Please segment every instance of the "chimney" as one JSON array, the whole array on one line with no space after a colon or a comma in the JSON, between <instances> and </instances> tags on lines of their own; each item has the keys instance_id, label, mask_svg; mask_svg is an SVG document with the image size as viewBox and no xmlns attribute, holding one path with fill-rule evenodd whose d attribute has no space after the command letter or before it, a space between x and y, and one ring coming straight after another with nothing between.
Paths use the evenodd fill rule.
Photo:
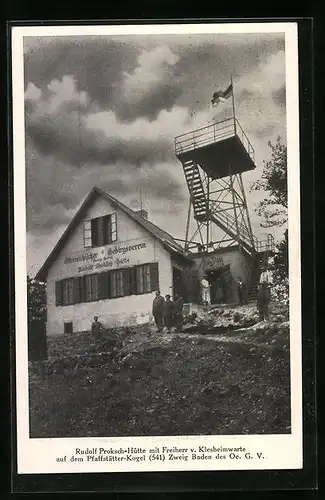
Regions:
<instances>
[{"instance_id":1,"label":"chimney","mask_svg":"<svg viewBox=\"0 0 325 500\"><path fill-rule=\"evenodd\" d=\"M148 219L148 214L147 210L142 209L140 210L135 211L135 213L146 219Z\"/></svg>"}]
</instances>

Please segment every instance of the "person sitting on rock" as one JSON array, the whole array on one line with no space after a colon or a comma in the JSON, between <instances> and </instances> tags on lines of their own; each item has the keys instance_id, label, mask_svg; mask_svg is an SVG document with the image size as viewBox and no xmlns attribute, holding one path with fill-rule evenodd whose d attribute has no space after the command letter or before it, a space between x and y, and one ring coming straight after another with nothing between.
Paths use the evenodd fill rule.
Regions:
<instances>
[{"instance_id":1,"label":"person sitting on rock","mask_svg":"<svg viewBox=\"0 0 325 500\"><path fill-rule=\"evenodd\" d=\"M176 329L178 332L182 332L183 326L183 309L184 301L180 294L176 293L175 295L175 299L173 303L174 318L174 322Z\"/></svg>"},{"instance_id":2,"label":"person sitting on rock","mask_svg":"<svg viewBox=\"0 0 325 500\"><path fill-rule=\"evenodd\" d=\"M155 294L155 297L153 301L152 311L157 329L158 332L162 332L161 331L163 327L163 315L164 299L161 295L159 290L157 290Z\"/></svg>"},{"instance_id":3,"label":"person sitting on rock","mask_svg":"<svg viewBox=\"0 0 325 500\"><path fill-rule=\"evenodd\" d=\"M98 320L98 316L94 316L94 320L92 323L91 327L91 331L95 338L97 340L101 338L104 331L104 328L101 322L99 321Z\"/></svg>"},{"instance_id":4,"label":"person sitting on rock","mask_svg":"<svg viewBox=\"0 0 325 500\"><path fill-rule=\"evenodd\" d=\"M173 325L173 321L174 305L169 294L168 293L165 297L165 301L163 309L164 326L166 327L168 333L170 333Z\"/></svg>"}]
</instances>

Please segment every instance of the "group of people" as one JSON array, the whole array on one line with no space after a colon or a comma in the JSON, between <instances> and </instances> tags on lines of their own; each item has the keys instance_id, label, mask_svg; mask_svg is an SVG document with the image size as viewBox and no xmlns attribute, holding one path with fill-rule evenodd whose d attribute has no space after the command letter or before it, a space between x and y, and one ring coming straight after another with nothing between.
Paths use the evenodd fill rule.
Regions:
<instances>
[{"instance_id":1,"label":"group of people","mask_svg":"<svg viewBox=\"0 0 325 500\"><path fill-rule=\"evenodd\" d=\"M172 327L175 327L178 332L182 332L183 322L183 307L184 303L183 299L177 292L173 301L171 300L171 296L168 294L164 297L161 295L159 290L155 292L155 297L153 301L152 312L158 332L160 332L165 328L170 334Z\"/></svg>"},{"instance_id":2,"label":"group of people","mask_svg":"<svg viewBox=\"0 0 325 500\"><path fill-rule=\"evenodd\" d=\"M260 321L269 320L269 313L270 291L270 287L269 276L267 271L262 271L259 282L257 286L257 307ZM241 305L246 302L246 291L245 286L243 282L240 277L237 286L237 290L239 302Z\"/></svg>"},{"instance_id":3,"label":"group of people","mask_svg":"<svg viewBox=\"0 0 325 500\"><path fill-rule=\"evenodd\" d=\"M158 332L161 332L165 327L169 334L174 326L179 333L183 328L183 311L184 301L180 294L176 293L173 301L168 293L164 298L158 289L155 294L152 307L152 312ZM269 316L268 311L268 307L270 299L270 290L268 277L266 273L262 273L258 287L257 300L257 304L260 320L268 320ZM205 276L201 282L203 303L207 306L210 302L210 285ZM96 315L90 329L96 338L100 338L105 329ZM241 305L245 303L247 299L245 285L240 277L237 284L238 301Z\"/></svg>"},{"instance_id":4,"label":"group of people","mask_svg":"<svg viewBox=\"0 0 325 500\"><path fill-rule=\"evenodd\" d=\"M268 308L270 300L270 277L268 271L264 268L260 276L260 280L257 287L257 308L259 313L259 317L261 321L268 320L269 316ZM246 304L248 299L246 287L241 277L238 278L237 285L237 289L238 301L240 305ZM206 276L204 276L201 282L202 292L202 301L205 306L210 305L210 284Z\"/></svg>"}]
</instances>

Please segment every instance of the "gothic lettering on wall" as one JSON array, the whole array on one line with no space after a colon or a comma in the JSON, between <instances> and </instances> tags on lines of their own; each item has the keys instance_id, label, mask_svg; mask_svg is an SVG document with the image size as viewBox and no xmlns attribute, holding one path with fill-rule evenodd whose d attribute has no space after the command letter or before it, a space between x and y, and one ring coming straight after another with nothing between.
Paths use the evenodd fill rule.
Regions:
<instances>
[{"instance_id":1,"label":"gothic lettering on wall","mask_svg":"<svg viewBox=\"0 0 325 500\"><path fill-rule=\"evenodd\" d=\"M104 268L108 269L122 267L130 264L130 258L125 256L138 250L143 250L147 249L146 241L134 244L111 247L104 247L94 252L90 251L83 252L82 254L71 256L66 256L64 260L64 264L82 264L77 268L77 272L87 272L97 270Z\"/></svg>"},{"instance_id":2,"label":"gothic lettering on wall","mask_svg":"<svg viewBox=\"0 0 325 500\"><path fill-rule=\"evenodd\" d=\"M222 256L212 256L208 258L203 260L202 262L202 266L204 270L212 269L216 269L223 266L224 265L224 261Z\"/></svg>"}]
</instances>

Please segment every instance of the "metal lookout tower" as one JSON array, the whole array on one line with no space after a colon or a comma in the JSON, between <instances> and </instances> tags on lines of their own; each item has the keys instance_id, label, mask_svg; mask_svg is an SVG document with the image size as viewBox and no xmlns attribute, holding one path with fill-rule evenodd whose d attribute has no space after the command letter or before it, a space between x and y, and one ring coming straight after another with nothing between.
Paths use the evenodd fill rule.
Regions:
<instances>
[{"instance_id":1,"label":"metal lookout tower","mask_svg":"<svg viewBox=\"0 0 325 500\"><path fill-rule=\"evenodd\" d=\"M181 161L190 196L185 239L185 250L191 251L195 250L209 252L221 247L238 246L254 257L258 255L265 257L274 250L274 241L273 236L269 234L265 240L259 240L253 235L242 177L243 173L256 168L254 149L237 119L235 113L233 86L232 82L226 91L217 93L224 96L231 88L232 106L233 115L229 118L181 135L175 138L175 151L177 158ZM192 212L197 226L195 232L190 236L190 223Z\"/></svg>"}]
</instances>

